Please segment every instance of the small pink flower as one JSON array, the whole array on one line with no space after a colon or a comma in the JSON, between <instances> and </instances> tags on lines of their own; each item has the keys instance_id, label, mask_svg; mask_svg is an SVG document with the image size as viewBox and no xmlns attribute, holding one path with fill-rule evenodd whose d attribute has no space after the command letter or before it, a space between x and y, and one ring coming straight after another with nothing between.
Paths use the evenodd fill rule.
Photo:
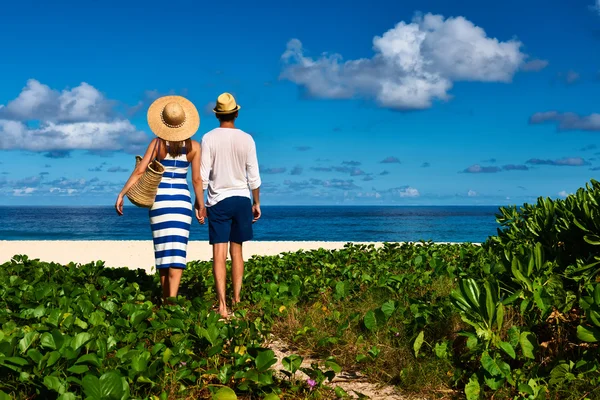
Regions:
<instances>
[{"instance_id":1,"label":"small pink flower","mask_svg":"<svg viewBox=\"0 0 600 400\"><path fill-rule=\"evenodd\" d=\"M397 331L397 333L395 333L395 336L398 337L400 335Z\"/></svg>"},{"instance_id":2,"label":"small pink flower","mask_svg":"<svg viewBox=\"0 0 600 400\"><path fill-rule=\"evenodd\" d=\"M309 379L308 378L307 383L310 387L311 389L315 389L314 388L316 385L317 384L315 380L311 379Z\"/></svg>"},{"instance_id":3,"label":"small pink flower","mask_svg":"<svg viewBox=\"0 0 600 400\"><path fill-rule=\"evenodd\" d=\"M182 361L180 364L183 366L186 366L187 364L187 363Z\"/></svg>"}]
</instances>

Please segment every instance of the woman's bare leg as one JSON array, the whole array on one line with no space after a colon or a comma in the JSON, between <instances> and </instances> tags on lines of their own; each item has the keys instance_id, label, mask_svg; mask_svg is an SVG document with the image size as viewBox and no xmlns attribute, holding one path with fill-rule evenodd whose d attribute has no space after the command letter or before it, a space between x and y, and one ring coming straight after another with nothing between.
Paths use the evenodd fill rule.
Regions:
<instances>
[{"instance_id":1,"label":"woman's bare leg","mask_svg":"<svg viewBox=\"0 0 600 400\"><path fill-rule=\"evenodd\" d=\"M160 279L162 289L163 297L163 303L166 303L166 301L169 296L169 269L163 268L164 269L159 269Z\"/></svg>"},{"instance_id":2,"label":"woman's bare leg","mask_svg":"<svg viewBox=\"0 0 600 400\"><path fill-rule=\"evenodd\" d=\"M182 268L169 268L169 279L168 277L169 285L169 297L177 297L178 291L183 270Z\"/></svg>"}]
</instances>

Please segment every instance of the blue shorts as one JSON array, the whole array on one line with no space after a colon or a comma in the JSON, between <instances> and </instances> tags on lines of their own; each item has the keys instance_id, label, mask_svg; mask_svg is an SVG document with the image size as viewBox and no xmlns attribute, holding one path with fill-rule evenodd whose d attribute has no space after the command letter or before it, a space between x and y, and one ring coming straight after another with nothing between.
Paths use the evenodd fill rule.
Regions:
<instances>
[{"instance_id":1,"label":"blue shorts","mask_svg":"<svg viewBox=\"0 0 600 400\"><path fill-rule=\"evenodd\" d=\"M242 243L253 239L253 217L251 200L249 198L240 196L234 196L222 200L213 206L207 207L207 211L209 230L209 243L213 244L233 242L236 243Z\"/></svg>"}]
</instances>

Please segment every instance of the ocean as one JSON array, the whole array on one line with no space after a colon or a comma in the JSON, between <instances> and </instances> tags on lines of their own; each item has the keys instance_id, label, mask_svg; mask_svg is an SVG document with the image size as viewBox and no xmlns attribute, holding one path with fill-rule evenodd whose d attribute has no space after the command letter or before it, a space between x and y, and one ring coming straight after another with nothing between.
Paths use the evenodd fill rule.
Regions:
<instances>
[{"instance_id":1,"label":"ocean","mask_svg":"<svg viewBox=\"0 0 600 400\"><path fill-rule=\"evenodd\" d=\"M494 219L499 207L486 206L334 206L262 206L262 217L254 226L255 241L335 241L388 242L430 240L438 242L484 242L488 236L496 234L498 225ZM135 207L125 207L123 217L117 216L113 207L0 207L0 240L152 240L148 214L148 210ZM190 236L190 240L208 240L208 227L194 221Z\"/></svg>"}]
</instances>

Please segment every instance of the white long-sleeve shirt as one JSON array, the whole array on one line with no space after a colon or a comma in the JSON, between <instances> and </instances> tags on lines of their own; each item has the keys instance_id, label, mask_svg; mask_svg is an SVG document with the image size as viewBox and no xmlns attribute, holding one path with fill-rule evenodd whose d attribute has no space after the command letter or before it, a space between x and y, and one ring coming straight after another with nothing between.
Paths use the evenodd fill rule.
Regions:
<instances>
[{"instance_id":1,"label":"white long-sleeve shirt","mask_svg":"<svg viewBox=\"0 0 600 400\"><path fill-rule=\"evenodd\" d=\"M255 143L251 136L239 129L221 128L216 128L205 134L202 139L201 146L201 175L204 189L208 191L206 206L211 207L226 198L236 196L251 197L251 191L260 187L261 183Z\"/></svg>"}]
</instances>

